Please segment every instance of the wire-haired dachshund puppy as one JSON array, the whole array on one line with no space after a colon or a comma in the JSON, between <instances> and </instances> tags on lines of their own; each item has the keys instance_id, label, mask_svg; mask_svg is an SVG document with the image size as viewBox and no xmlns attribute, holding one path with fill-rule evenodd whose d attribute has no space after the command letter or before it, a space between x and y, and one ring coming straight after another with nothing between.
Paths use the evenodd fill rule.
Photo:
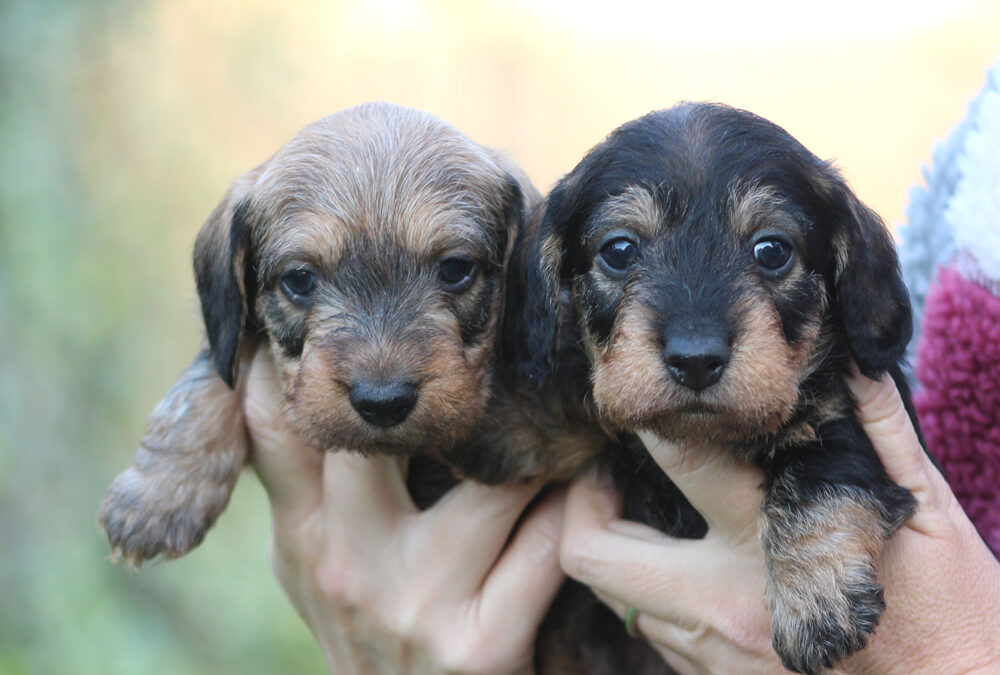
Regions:
<instances>
[{"instance_id":1,"label":"wire-haired dachshund puppy","mask_svg":"<svg viewBox=\"0 0 1000 675\"><path fill-rule=\"evenodd\" d=\"M532 391L510 396L501 377L498 352L503 315L507 266L517 233L542 198L513 163L428 114L386 104L366 104L326 117L305 128L267 161L237 179L198 235L193 262L208 344L154 411L132 467L117 477L104 497L99 518L116 556L135 566L153 558L181 556L197 545L224 508L247 455L239 372L256 348L269 349L277 365L289 419L299 434L319 450L338 449L412 456L410 478L415 501L426 505L462 476L489 483L538 477L566 477L608 442L577 401L585 397L586 381L560 384L558 396Z\"/></svg>"},{"instance_id":2,"label":"wire-haired dachshund puppy","mask_svg":"<svg viewBox=\"0 0 1000 675\"><path fill-rule=\"evenodd\" d=\"M504 304L509 274L515 280L513 246L521 230L535 228L541 197L511 160L478 145L431 115L387 104L366 104L326 117L301 131L269 160L237 179L198 235L193 257L208 344L153 412L133 465L114 480L101 505L100 520L116 557L135 567L150 559L179 557L198 545L226 505L247 455L240 372L256 349L268 349L275 359L289 419L299 434L319 450L342 449L409 457L408 487L416 505L426 508L463 476L490 484L535 478L566 479L614 443L597 423L588 401L587 365L568 326L560 369L545 389L525 384L500 358L502 338L517 333ZM659 660L644 642L628 638L618 621L582 587L568 583L542 627L535 653L539 673L638 672L632 665Z\"/></svg>"},{"instance_id":3,"label":"wire-haired dachshund puppy","mask_svg":"<svg viewBox=\"0 0 1000 675\"><path fill-rule=\"evenodd\" d=\"M844 381L852 360L872 379L889 371L909 399L898 367L911 333L911 313L891 237L878 216L860 202L834 168L817 158L779 127L753 114L715 104L682 104L624 124L593 149L550 193L538 237L528 246L537 264L523 280L528 294L517 343L521 372L534 381L544 381L553 368L560 288L570 287L591 369L594 400L604 420L623 430L650 430L660 437L696 447L707 442L725 445L735 458L761 465L767 475L759 525L768 576L766 603L772 617L773 645L787 668L811 674L864 647L885 606L875 567L883 544L917 508L911 492L891 482L854 414L854 402Z\"/></svg>"}]
</instances>

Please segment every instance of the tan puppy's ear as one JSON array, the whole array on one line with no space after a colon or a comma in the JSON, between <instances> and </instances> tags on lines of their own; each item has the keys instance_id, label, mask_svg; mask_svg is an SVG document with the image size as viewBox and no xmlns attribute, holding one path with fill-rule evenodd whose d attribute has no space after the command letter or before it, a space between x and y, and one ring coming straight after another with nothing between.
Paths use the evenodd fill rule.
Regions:
<instances>
[{"instance_id":1,"label":"tan puppy's ear","mask_svg":"<svg viewBox=\"0 0 1000 675\"><path fill-rule=\"evenodd\" d=\"M201 229L197 238L194 251L194 269L204 322L214 364L219 375L232 389L237 375L237 358L242 340L249 325L253 323L253 301L256 289L252 271L251 240L252 215L250 209L251 188L260 172L259 167L237 179Z\"/></svg>"}]
</instances>

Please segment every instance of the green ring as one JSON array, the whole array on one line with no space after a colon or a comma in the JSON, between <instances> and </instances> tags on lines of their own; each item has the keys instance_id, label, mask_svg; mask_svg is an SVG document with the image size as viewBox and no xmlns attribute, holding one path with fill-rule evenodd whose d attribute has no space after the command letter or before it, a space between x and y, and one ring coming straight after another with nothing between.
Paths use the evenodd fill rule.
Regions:
<instances>
[{"instance_id":1,"label":"green ring","mask_svg":"<svg viewBox=\"0 0 1000 675\"><path fill-rule=\"evenodd\" d=\"M637 638L638 634L636 628L636 623L638 616L638 610L634 607L630 606L626 608L625 619L625 628L628 635L633 638Z\"/></svg>"}]
</instances>

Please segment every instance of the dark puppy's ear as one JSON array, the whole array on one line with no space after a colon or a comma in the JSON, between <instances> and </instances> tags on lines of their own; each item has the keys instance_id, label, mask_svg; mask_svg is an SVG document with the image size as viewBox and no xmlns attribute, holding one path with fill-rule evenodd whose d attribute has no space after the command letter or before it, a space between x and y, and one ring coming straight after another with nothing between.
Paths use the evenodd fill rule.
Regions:
<instances>
[{"instance_id":1,"label":"dark puppy's ear","mask_svg":"<svg viewBox=\"0 0 1000 675\"><path fill-rule=\"evenodd\" d=\"M251 299L254 293L250 249L251 230L250 223L248 179L245 175L233 185L199 232L194 249L194 271L205 326L214 365L220 377L232 388L235 384L238 368L238 352L252 310Z\"/></svg>"},{"instance_id":2,"label":"dark puppy's ear","mask_svg":"<svg viewBox=\"0 0 1000 675\"><path fill-rule=\"evenodd\" d=\"M903 281L894 241L881 219L876 213L860 202L843 180L838 177L834 191L834 209L837 214L833 235L835 262L835 291L837 308L852 356L863 374L872 379L900 363L912 335L912 313L907 289Z\"/></svg>"},{"instance_id":3,"label":"dark puppy's ear","mask_svg":"<svg viewBox=\"0 0 1000 675\"><path fill-rule=\"evenodd\" d=\"M521 377L541 387L554 370L560 317L559 302L565 255L565 239L571 217L570 183L565 178L560 181L541 205L530 214L521 233L510 268L508 301L511 305L505 327L505 355L512 361Z\"/></svg>"}]
</instances>

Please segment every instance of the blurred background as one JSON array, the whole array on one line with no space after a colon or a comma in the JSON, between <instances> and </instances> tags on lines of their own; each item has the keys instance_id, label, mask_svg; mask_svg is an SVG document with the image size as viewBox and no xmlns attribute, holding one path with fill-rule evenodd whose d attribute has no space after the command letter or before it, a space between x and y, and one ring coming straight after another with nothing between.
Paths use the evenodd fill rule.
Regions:
<instances>
[{"instance_id":1,"label":"blurred background","mask_svg":"<svg viewBox=\"0 0 1000 675\"><path fill-rule=\"evenodd\" d=\"M482 143L506 150L545 191L613 126L681 99L709 99L751 109L784 126L820 156L835 159L862 198L894 225L902 220L909 188L918 184L933 147L957 123L1000 51L1000 4L989 0L914 1L846 0L818 5L794 0L712 2L545 0L303 0L287 4L256 0L4 0L0 5L0 589L0 673L260 673L323 672L319 650L278 589L266 562L269 512L254 473L246 471L229 508L203 545L186 558L136 573L111 565L95 518L108 482L129 464L149 411L196 352L201 330L190 268L190 250L197 230L237 174L265 159L302 126L323 115L366 100L384 99L432 111Z\"/></svg>"}]
</instances>

